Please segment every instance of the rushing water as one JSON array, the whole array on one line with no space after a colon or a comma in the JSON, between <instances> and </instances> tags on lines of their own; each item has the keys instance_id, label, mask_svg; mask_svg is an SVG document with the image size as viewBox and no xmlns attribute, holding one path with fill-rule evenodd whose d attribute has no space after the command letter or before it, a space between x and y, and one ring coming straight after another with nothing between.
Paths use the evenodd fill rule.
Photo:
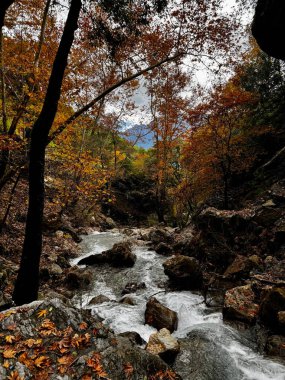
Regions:
<instances>
[{"instance_id":1,"label":"rushing water","mask_svg":"<svg viewBox=\"0 0 285 380\"><path fill-rule=\"evenodd\" d=\"M93 266L94 274L94 282L91 290L77 295L74 301L82 307L91 309L102 317L106 323L118 333L129 331L136 331L146 342L155 329L152 327L144 324L144 313L147 300L153 295L164 305L177 312L179 321L177 330L172 334L179 338L184 338L182 346L186 350L180 354L176 370L186 380L285 380L285 367L258 354L252 348L252 343L243 337L235 330L223 324L221 313L207 308L203 301L203 297L199 294L188 291L165 291L165 283L167 278L164 274L162 264L165 258L150 250L144 244L135 246L133 250L137 257L134 267L125 269L105 266L99 267ZM93 254L97 254L112 247L114 243L124 240L125 236L117 232L107 232L99 233L95 232L85 237L82 244L83 255L79 258L74 259L72 263L74 265L82 258ZM128 295L134 300L135 306L117 302L122 298L122 291L128 282L144 282L146 287ZM89 305L90 300L97 295L106 295L111 301L96 305ZM189 342L198 341L200 352L194 351ZM189 366L192 361L197 367L195 374L190 374Z\"/></svg>"}]
</instances>

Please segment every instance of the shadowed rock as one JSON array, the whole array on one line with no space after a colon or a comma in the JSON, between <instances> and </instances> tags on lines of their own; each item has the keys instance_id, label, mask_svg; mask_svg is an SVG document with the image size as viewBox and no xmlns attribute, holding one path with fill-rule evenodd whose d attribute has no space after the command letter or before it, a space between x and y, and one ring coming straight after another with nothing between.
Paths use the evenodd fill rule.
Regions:
<instances>
[{"instance_id":1,"label":"shadowed rock","mask_svg":"<svg viewBox=\"0 0 285 380\"><path fill-rule=\"evenodd\" d=\"M177 313L168 308L160 303L156 298L152 297L147 303L146 307L145 316L145 323L151 325L159 330L165 328L172 332L177 329L178 319Z\"/></svg>"},{"instance_id":2,"label":"shadowed rock","mask_svg":"<svg viewBox=\"0 0 285 380\"><path fill-rule=\"evenodd\" d=\"M131 250L131 244L128 242L120 242L122 243L117 243L110 249L101 253L102 254L92 255L84 258L77 263L80 265L97 265L108 264L114 267L131 267L135 264L136 258L135 254Z\"/></svg>"},{"instance_id":3,"label":"shadowed rock","mask_svg":"<svg viewBox=\"0 0 285 380\"><path fill-rule=\"evenodd\" d=\"M181 256L174 256L167 260L163 263L164 271L174 285L181 287L185 289L199 289L202 285L202 273L199 261L193 257L189 257L180 255Z\"/></svg>"}]
</instances>

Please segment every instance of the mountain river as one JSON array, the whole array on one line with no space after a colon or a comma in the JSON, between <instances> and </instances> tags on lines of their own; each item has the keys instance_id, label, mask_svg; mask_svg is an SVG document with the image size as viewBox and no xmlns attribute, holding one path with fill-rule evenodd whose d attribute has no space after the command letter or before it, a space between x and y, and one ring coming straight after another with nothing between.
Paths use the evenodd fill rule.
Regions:
<instances>
[{"instance_id":1,"label":"mountain river","mask_svg":"<svg viewBox=\"0 0 285 380\"><path fill-rule=\"evenodd\" d=\"M105 266L95 266L91 267L94 272L94 282L91 290L78 294L74 300L77 306L90 309L104 319L104 323L108 325L117 333L129 331L135 331L147 342L149 337L156 329L144 323L144 313L147 300L154 295L163 304L178 313L178 329L172 334L181 341L181 351L174 365L175 371L180 374L183 380L285 380L285 366L257 353L256 344L247 334L243 334L223 323L221 311L206 307L202 296L198 293L187 291L165 291L165 285L167 278L164 274L162 264L166 259L148 248L144 242L133 247L137 260L134 267L125 269ZM76 265L79 260L92 254L98 254L107 249L111 248L113 244L129 238L117 231L101 232L95 232L83 237L82 247L82 256L72 260L72 264ZM128 282L144 282L146 287L128 295L136 302L134 306L117 302L122 298L122 291ZM103 295L108 297L110 301L95 305L89 305L90 300L97 295Z\"/></svg>"}]
</instances>

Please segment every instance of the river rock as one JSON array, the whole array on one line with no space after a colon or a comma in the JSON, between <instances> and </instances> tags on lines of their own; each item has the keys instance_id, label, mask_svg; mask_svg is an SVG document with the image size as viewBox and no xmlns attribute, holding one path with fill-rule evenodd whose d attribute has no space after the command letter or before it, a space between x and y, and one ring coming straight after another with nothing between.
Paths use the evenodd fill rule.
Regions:
<instances>
[{"instance_id":1,"label":"river rock","mask_svg":"<svg viewBox=\"0 0 285 380\"><path fill-rule=\"evenodd\" d=\"M145 342L142 338L137 332L133 331L127 331L129 332L120 333L119 336L128 338L134 345L141 345L145 344Z\"/></svg>"},{"instance_id":2,"label":"river rock","mask_svg":"<svg viewBox=\"0 0 285 380\"><path fill-rule=\"evenodd\" d=\"M174 379L180 379L161 358L137 347L126 338L114 335L95 315L91 316L90 311L77 309L64 303L60 300L56 299L44 302L35 302L24 307L12 309L0 316L0 328L3 336L12 335L11 326L14 326L13 335L17 336L17 340L12 339L8 346L13 355L8 359L9 365L5 368L0 366L0 379L17 378L11 373L21 365L21 379L27 379L33 378L38 379L47 378L51 380L66 379L81 379L90 378L127 379L126 369L131 369L133 379L143 379L158 378L158 374L168 371L172 374ZM29 358L33 358L33 362L40 365L32 365ZM27 344L27 339L31 340L29 348ZM19 351L19 347L26 348ZM22 353L22 359L18 359Z\"/></svg>"},{"instance_id":3,"label":"river rock","mask_svg":"<svg viewBox=\"0 0 285 380\"><path fill-rule=\"evenodd\" d=\"M239 230L243 229L248 226L249 222L252 220L255 215L255 211L251 209L243 209L238 211L232 210L219 210L213 207L209 207L201 212L196 218L196 224L202 229L211 229L209 230L225 233L230 232L233 230Z\"/></svg>"},{"instance_id":4,"label":"river rock","mask_svg":"<svg viewBox=\"0 0 285 380\"><path fill-rule=\"evenodd\" d=\"M150 231L148 238L154 245L157 245L162 242L165 243L171 243L173 240L172 233L166 229L161 228L157 228Z\"/></svg>"},{"instance_id":5,"label":"river rock","mask_svg":"<svg viewBox=\"0 0 285 380\"><path fill-rule=\"evenodd\" d=\"M120 299L119 303L126 304L132 306L136 305L136 303L133 299L133 298L126 296L127 297L122 297L124 298Z\"/></svg>"},{"instance_id":6,"label":"river rock","mask_svg":"<svg viewBox=\"0 0 285 380\"><path fill-rule=\"evenodd\" d=\"M202 286L203 280L202 273L199 261L192 257L185 256L179 255L181 256L174 256L165 261L163 264L165 274L167 275L172 283L185 289L198 289Z\"/></svg>"},{"instance_id":7,"label":"river rock","mask_svg":"<svg viewBox=\"0 0 285 380\"><path fill-rule=\"evenodd\" d=\"M253 255L249 258L248 258L244 256L238 255L226 270L223 275L227 278L239 279L248 277L250 272L254 267L258 267L261 266L261 261L258 257L257 255Z\"/></svg>"},{"instance_id":8,"label":"river rock","mask_svg":"<svg viewBox=\"0 0 285 380\"><path fill-rule=\"evenodd\" d=\"M231 319L236 319L250 323L254 322L258 314L259 310L259 305L255 303L255 295L250 285L245 285L228 290L225 295L224 305L223 312L224 317Z\"/></svg>"},{"instance_id":9,"label":"river rock","mask_svg":"<svg viewBox=\"0 0 285 380\"><path fill-rule=\"evenodd\" d=\"M137 292L139 290L144 289L146 288L146 284L143 282L137 283L139 282L128 282L122 292L122 295L133 293Z\"/></svg>"},{"instance_id":10,"label":"river rock","mask_svg":"<svg viewBox=\"0 0 285 380\"><path fill-rule=\"evenodd\" d=\"M276 288L272 288L266 295L262 302L260 316L263 322L274 330L278 330L279 324L278 313L285 310L285 288L278 287Z\"/></svg>"},{"instance_id":11,"label":"river rock","mask_svg":"<svg viewBox=\"0 0 285 380\"><path fill-rule=\"evenodd\" d=\"M153 354L158 355L164 360L169 363L173 361L175 357L178 353L180 349L180 346L176 338L173 337L168 329L164 328L158 332L151 334L148 342L146 348L147 351Z\"/></svg>"},{"instance_id":12,"label":"river rock","mask_svg":"<svg viewBox=\"0 0 285 380\"><path fill-rule=\"evenodd\" d=\"M268 355L276 356L281 357L285 357L285 337L280 335L274 335L269 337L266 343L265 350Z\"/></svg>"},{"instance_id":13,"label":"river rock","mask_svg":"<svg viewBox=\"0 0 285 380\"><path fill-rule=\"evenodd\" d=\"M94 305L101 304L105 302L110 302L111 300L107 296L103 295L99 295L97 296L92 298L89 303L88 305Z\"/></svg>"},{"instance_id":14,"label":"river rock","mask_svg":"<svg viewBox=\"0 0 285 380\"><path fill-rule=\"evenodd\" d=\"M168 256L166 255L170 255L172 254L172 250L171 246L170 246L166 243L162 242L157 245L156 245L154 249L156 252L158 254Z\"/></svg>"},{"instance_id":15,"label":"river rock","mask_svg":"<svg viewBox=\"0 0 285 380\"><path fill-rule=\"evenodd\" d=\"M49 267L49 271L52 276L55 275L55 276L57 275L61 275L63 272L62 268L57 264L56 263L52 263Z\"/></svg>"},{"instance_id":16,"label":"river rock","mask_svg":"<svg viewBox=\"0 0 285 380\"><path fill-rule=\"evenodd\" d=\"M108 264L114 267L131 267L135 264L136 258L135 254L132 253L131 246L130 242L122 242L114 244L113 248L96 255L92 255L82 259L78 263L78 265L95 265Z\"/></svg>"},{"instance_id":17,"label":"river rock","mask_svg":"<svg viewBox=\"0 0 285 380\"><path fill-rule=\"evenodd\" d=\"M282 209L278 208L268 207L261 207L261 208L257 210L255 215L253 219L257 224L262 226L265 227L271 227L277 220L281 218L282 214Z\"/></svg>"},{"instance_id":18,"label":"river rock","mask_svg":"<svg viewBox=\"0 0 285 380\"><path fill-rule=\"evenodd\" d=\"M66 270L65 273L65 277L64 284L67 288L69 290L74 290L85 289L90 285L93 275L91 271L89 270L84 269L76 267L72 267L72 268Z\"/></svg>"},{"instance_id":19,"label":"river rock","mask_svg":"<svg viewBox=\"0 0 285 380\"><path fill-rule=\"evenodd\" d=\"M174 363L173 368L184 380L239 380L248 378L241 369L239 365L239 361L234 355L231 350L233 343L236 344L240 339L239 333L220 324L205 324L195 327L195 325L187 337L179 340L180 346L180 351L177 356ZM252 368L251 356L247 364L247 368ZM246 361L246 355L241 359ZM256 379L260 378L257 375Z\"/></svg>"},{"instance_id":20,"label":"river rock","mask_svg":"<svg viewBox=\"0 0 285 380\"><path fill-rule=\"evenodd\" d=\"M171 332L177 329L178 321L178 317L176 312L168 308L160 303L156 298L152 297L146 304L145 319L145 323L151 325L159 330L163 328L167 328Z\"/></svg>"}]
</instances>

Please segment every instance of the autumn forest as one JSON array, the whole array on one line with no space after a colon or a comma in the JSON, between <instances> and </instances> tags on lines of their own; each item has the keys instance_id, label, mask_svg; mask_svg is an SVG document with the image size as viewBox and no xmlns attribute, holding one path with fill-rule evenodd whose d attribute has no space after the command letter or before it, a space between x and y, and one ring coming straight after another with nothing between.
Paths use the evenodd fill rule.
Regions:
<instances>
[{"instance_id":1,"label":"autumn forest","mask_svg":"<svg viewBox=\"0 0 285 380\"><path fill-rule=\"evenodd\" d=\"M138 0L1 0L0 9L0 260L0 309L7 312L0 315L0 323L4 323L11 307L54 298L46 295L55 292L70 299L91 282L81 266L76 272L70 259L79 255L82 237L109 230L140 241L152 241L150 248L159 254L179 258L179 271L191 270L191 276L178 274L167 262L163 263L164 271L175 288L201 290L207 308L207 292L214 288L223 293L223 317L251 324L259 320L281 338L278 357L284 357L285 274L282 265L284 258L285 185L284 181L285 111L285 76L284 55L269 35L263 36L265 22L257 12L265 1L243 0ZM159 355L170 367L155 362L147 374L135 366L133 357L122 364L122 374L110 364L110 373L104 364L104 352L89 355L86 374L73 368L79 354L70 353L90 346L93 338L103 326L89 331L87 317L78 316L80 323L77 342L71 332L47 318L54 306L40 306L33 315L35 326L44 321L37 331L48 331L29 344L34 356L18 356L27 341L11 331L9 340L3 324L0 333L0 362L4 369L1 379L53 379L55 373L78 379L196 379L185 374L182 364L172 367L168 356ZM242 312L227 304L227 291L248 285L255 275L266 276L254 280L255 306ZM86 265L132 266L135 261L128 245L114 249L116 260L108 254ZM264 285L280 286L278 306L264 299ZM47 344L60 352L57 370L48 371L53 359L46 356ZM242 378L210 373L199 378L206 380ZM155 325L145 312L146 323L160 330L165 324ZM277 8L284 17L284 6L275 0ZM29 369L22 373L16 362ZM273 373L284 375L284 366ZM55 339L63 339L58 347Z\"/></svg>"}]
</instances>

